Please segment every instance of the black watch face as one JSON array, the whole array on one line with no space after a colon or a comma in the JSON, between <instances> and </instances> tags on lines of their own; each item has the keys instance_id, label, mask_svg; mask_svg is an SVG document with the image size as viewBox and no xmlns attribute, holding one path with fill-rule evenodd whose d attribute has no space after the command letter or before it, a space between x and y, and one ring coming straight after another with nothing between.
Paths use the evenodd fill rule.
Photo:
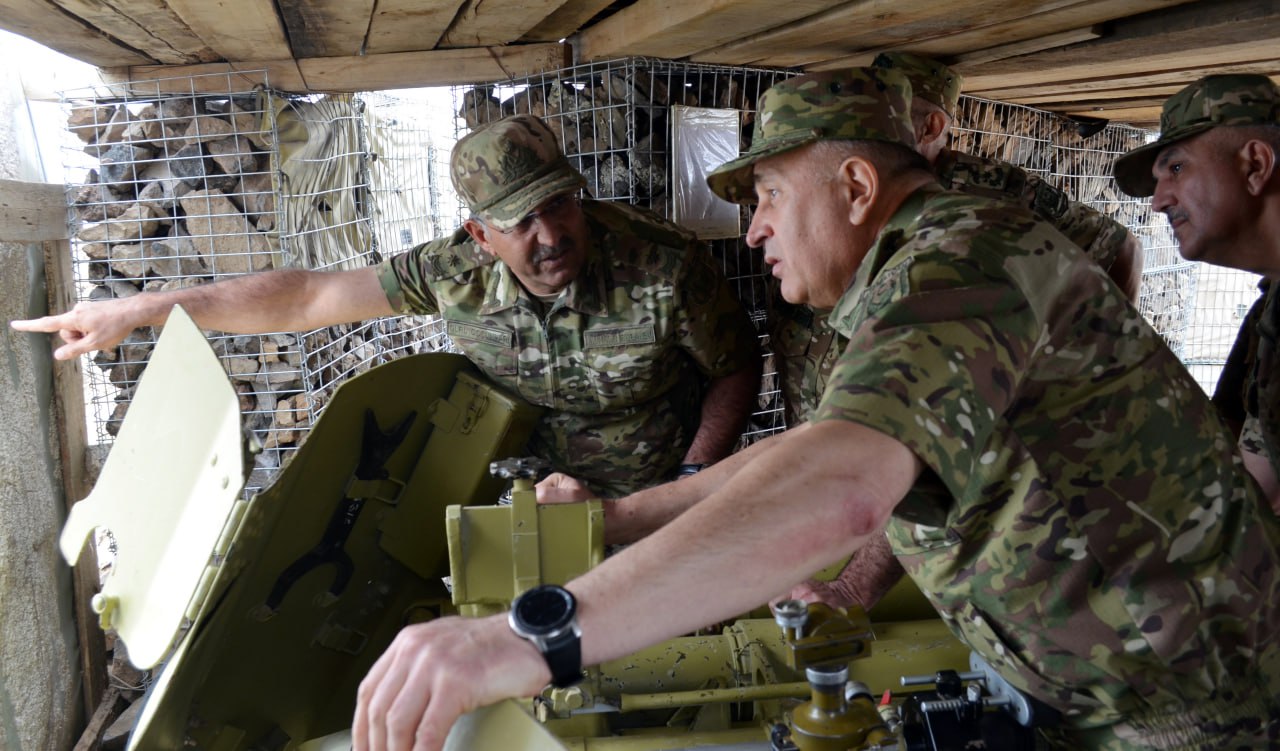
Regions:
<instances>
[{"instance_id":1,"label":"black watch face","mask_svg":"<svg viewBox=\"0 0 1280 751\"><path fill-rule=\"evenodd\" d=\"M573 604L572 595L566 590L556 587L541 586L530 590L519 598L516 615L523 627L535 633L542 633L562 627L569 621L573 613Z\"/></svg>"}]
</instances>

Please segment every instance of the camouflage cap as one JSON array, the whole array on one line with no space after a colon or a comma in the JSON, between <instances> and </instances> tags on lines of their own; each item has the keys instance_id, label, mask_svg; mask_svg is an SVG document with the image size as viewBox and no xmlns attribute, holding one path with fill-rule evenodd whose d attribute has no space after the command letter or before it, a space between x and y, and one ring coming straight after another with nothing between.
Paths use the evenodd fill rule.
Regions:
<instances>
[{"instance_id":1,"label":"camouflage cap","mask_svg":"<svg viewBox=\"0 0 1280 751\"><path fill-rule=\"evenodd\" d=\"M560 149L557 137L543 121L533 115L517 115L502 119L469 134L457 142L451 154L451 179L455 189L473 213L484 218L486 223L498 229L509 229L539 205L552 196L581 189L586 183L585 178L569 164Z\"/></svg>"},{"instance_id":2,"label":"camouflage cap","mask_svg":"<svg viewBox=\"0 0 1280 751\"><path fill-rule=\"evenodd\" d=\"M911 88L908 79L897 71L871 68L856 68L848 70L822 72L790 78L772 86L760 98L751 144L746 154L715 169L707 177L708 186L719 196L734 203L754 203L753 168L758 161L822 140L877 140L901 144L914 150L916 144L910 117Z\"/></svg>"},{"instance_id":3,"label":"camouflage cap","mask_svg":"<svg viewBox=\"0 0 1280 751\"><path fill-rule=\"evenodd\" d=\"M955 117L958 102L964 78L951 68L933 59L908 52L886 52L878 55L872 63L873 67L899 70L907 76L911 83L914 95L939 107L950 117Z\"/></svg>"},{"instance_id":4,"label":"camouflage cap","mask_svg":"<svg viewBox=\"0 0 1280 751\"><path fill-rule=\"evenodd\" d=\"M1127 153L1116 160L1114 167L1114 175L1118 185L1125 193L1139 197L1153 195L1156 182L1151 171L1160 151L1171 144L1219 126L1280 124L1280 88L1265 75L1247 74L1225 74L1204 77L1170 97L1164 104L1161 119L1161 134L1157 140Z\"/></svg>"}]
</instances>

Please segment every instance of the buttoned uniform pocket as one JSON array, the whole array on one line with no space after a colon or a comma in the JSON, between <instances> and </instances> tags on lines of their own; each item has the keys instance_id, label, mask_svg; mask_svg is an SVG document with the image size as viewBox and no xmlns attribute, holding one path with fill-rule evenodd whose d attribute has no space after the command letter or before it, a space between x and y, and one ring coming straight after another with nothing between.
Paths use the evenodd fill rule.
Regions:
<instances>
[{"instance_id":1,"label":"buttoned uniform pocket","mask_svg":"<svg viewBox=\"0 0 1280 751\"><path fill-rule=\"evenodd\" d=\"M464 355L487 375L497 378L509 378L517 374L517 343L515 334L512 330L490 325L453 321L446 321L446 332L455 345Z\"/></svg>"},{"instance_id":2,"label":"buttoned uniform pocket","mask_svg":"<svg viewBox=\"0 0 1280 751\"><path fill-rule=\"evenodd\" d=\"M628 408L648 401L660 395L666 390L668 373L664 358L665 348L658 344L655 329L651 324L597 329L585 332L583 340L587 373L596 397L604 409Z\"/></svg>"}]
</instances>

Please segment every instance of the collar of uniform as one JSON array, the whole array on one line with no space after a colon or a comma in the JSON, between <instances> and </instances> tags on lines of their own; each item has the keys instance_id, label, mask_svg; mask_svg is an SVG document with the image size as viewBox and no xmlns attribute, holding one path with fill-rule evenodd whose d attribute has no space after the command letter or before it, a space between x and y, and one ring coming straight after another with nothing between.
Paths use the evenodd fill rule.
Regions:
<instances>
[{"instance_id":1,"label":"collar of uniform","mask_svg":"<svg viewBox=\"0 0 1280 751\"><path fill-rule=\"evenodd\" d=\"M569 286L564 306L586 315L601 316L607 313L605 269L597 246L594 242L588 253L578 277ZM486 296L480 311L482 315L489 315L514 307L522 295L529 297L509 267L500 260L493 264L494 271L486 290Z\"/></svg>"},{"instance_id":2,"label":"collar of uniform","mask_svg":"<svg viewBox=\"0 0 1280 751\"><path fill-rule=\"evenodd\" d=\"M834 306L828 318L829 326L847 336L851 336L859 312L861 299L874 278L887 261L900 248L902 238L919 216L927 199L942 190L938 185L927 185L912 193L898 208L877 236L849 286Z\"/></svg>"}]
</instances>

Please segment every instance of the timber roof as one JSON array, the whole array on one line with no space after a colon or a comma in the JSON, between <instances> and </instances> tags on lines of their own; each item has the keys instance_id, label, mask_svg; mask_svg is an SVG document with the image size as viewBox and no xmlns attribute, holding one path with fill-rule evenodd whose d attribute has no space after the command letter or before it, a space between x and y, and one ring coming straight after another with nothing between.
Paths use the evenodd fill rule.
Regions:
<instances>
[{"instance_id":1,"label":"timber roof","mask_svg":"<svg viewBox=\"0 0 1280 751\"><path fill-rule=\"evenodd\" d=\"M640 56L716 64L818 69L867 63L879 50L900 49L934 56L957 67L966 77L965 94L1139 125L1157 121L1162 100L1186 84L1210 72L1261 72L1280 79L1280 0L731 0L72 0L0 0L0 26L95 66L113 80L165 78L228 71L266 70L273 88L298 92L358 91L496 81L596 60Z\"/></svg>"}]
</instances>

